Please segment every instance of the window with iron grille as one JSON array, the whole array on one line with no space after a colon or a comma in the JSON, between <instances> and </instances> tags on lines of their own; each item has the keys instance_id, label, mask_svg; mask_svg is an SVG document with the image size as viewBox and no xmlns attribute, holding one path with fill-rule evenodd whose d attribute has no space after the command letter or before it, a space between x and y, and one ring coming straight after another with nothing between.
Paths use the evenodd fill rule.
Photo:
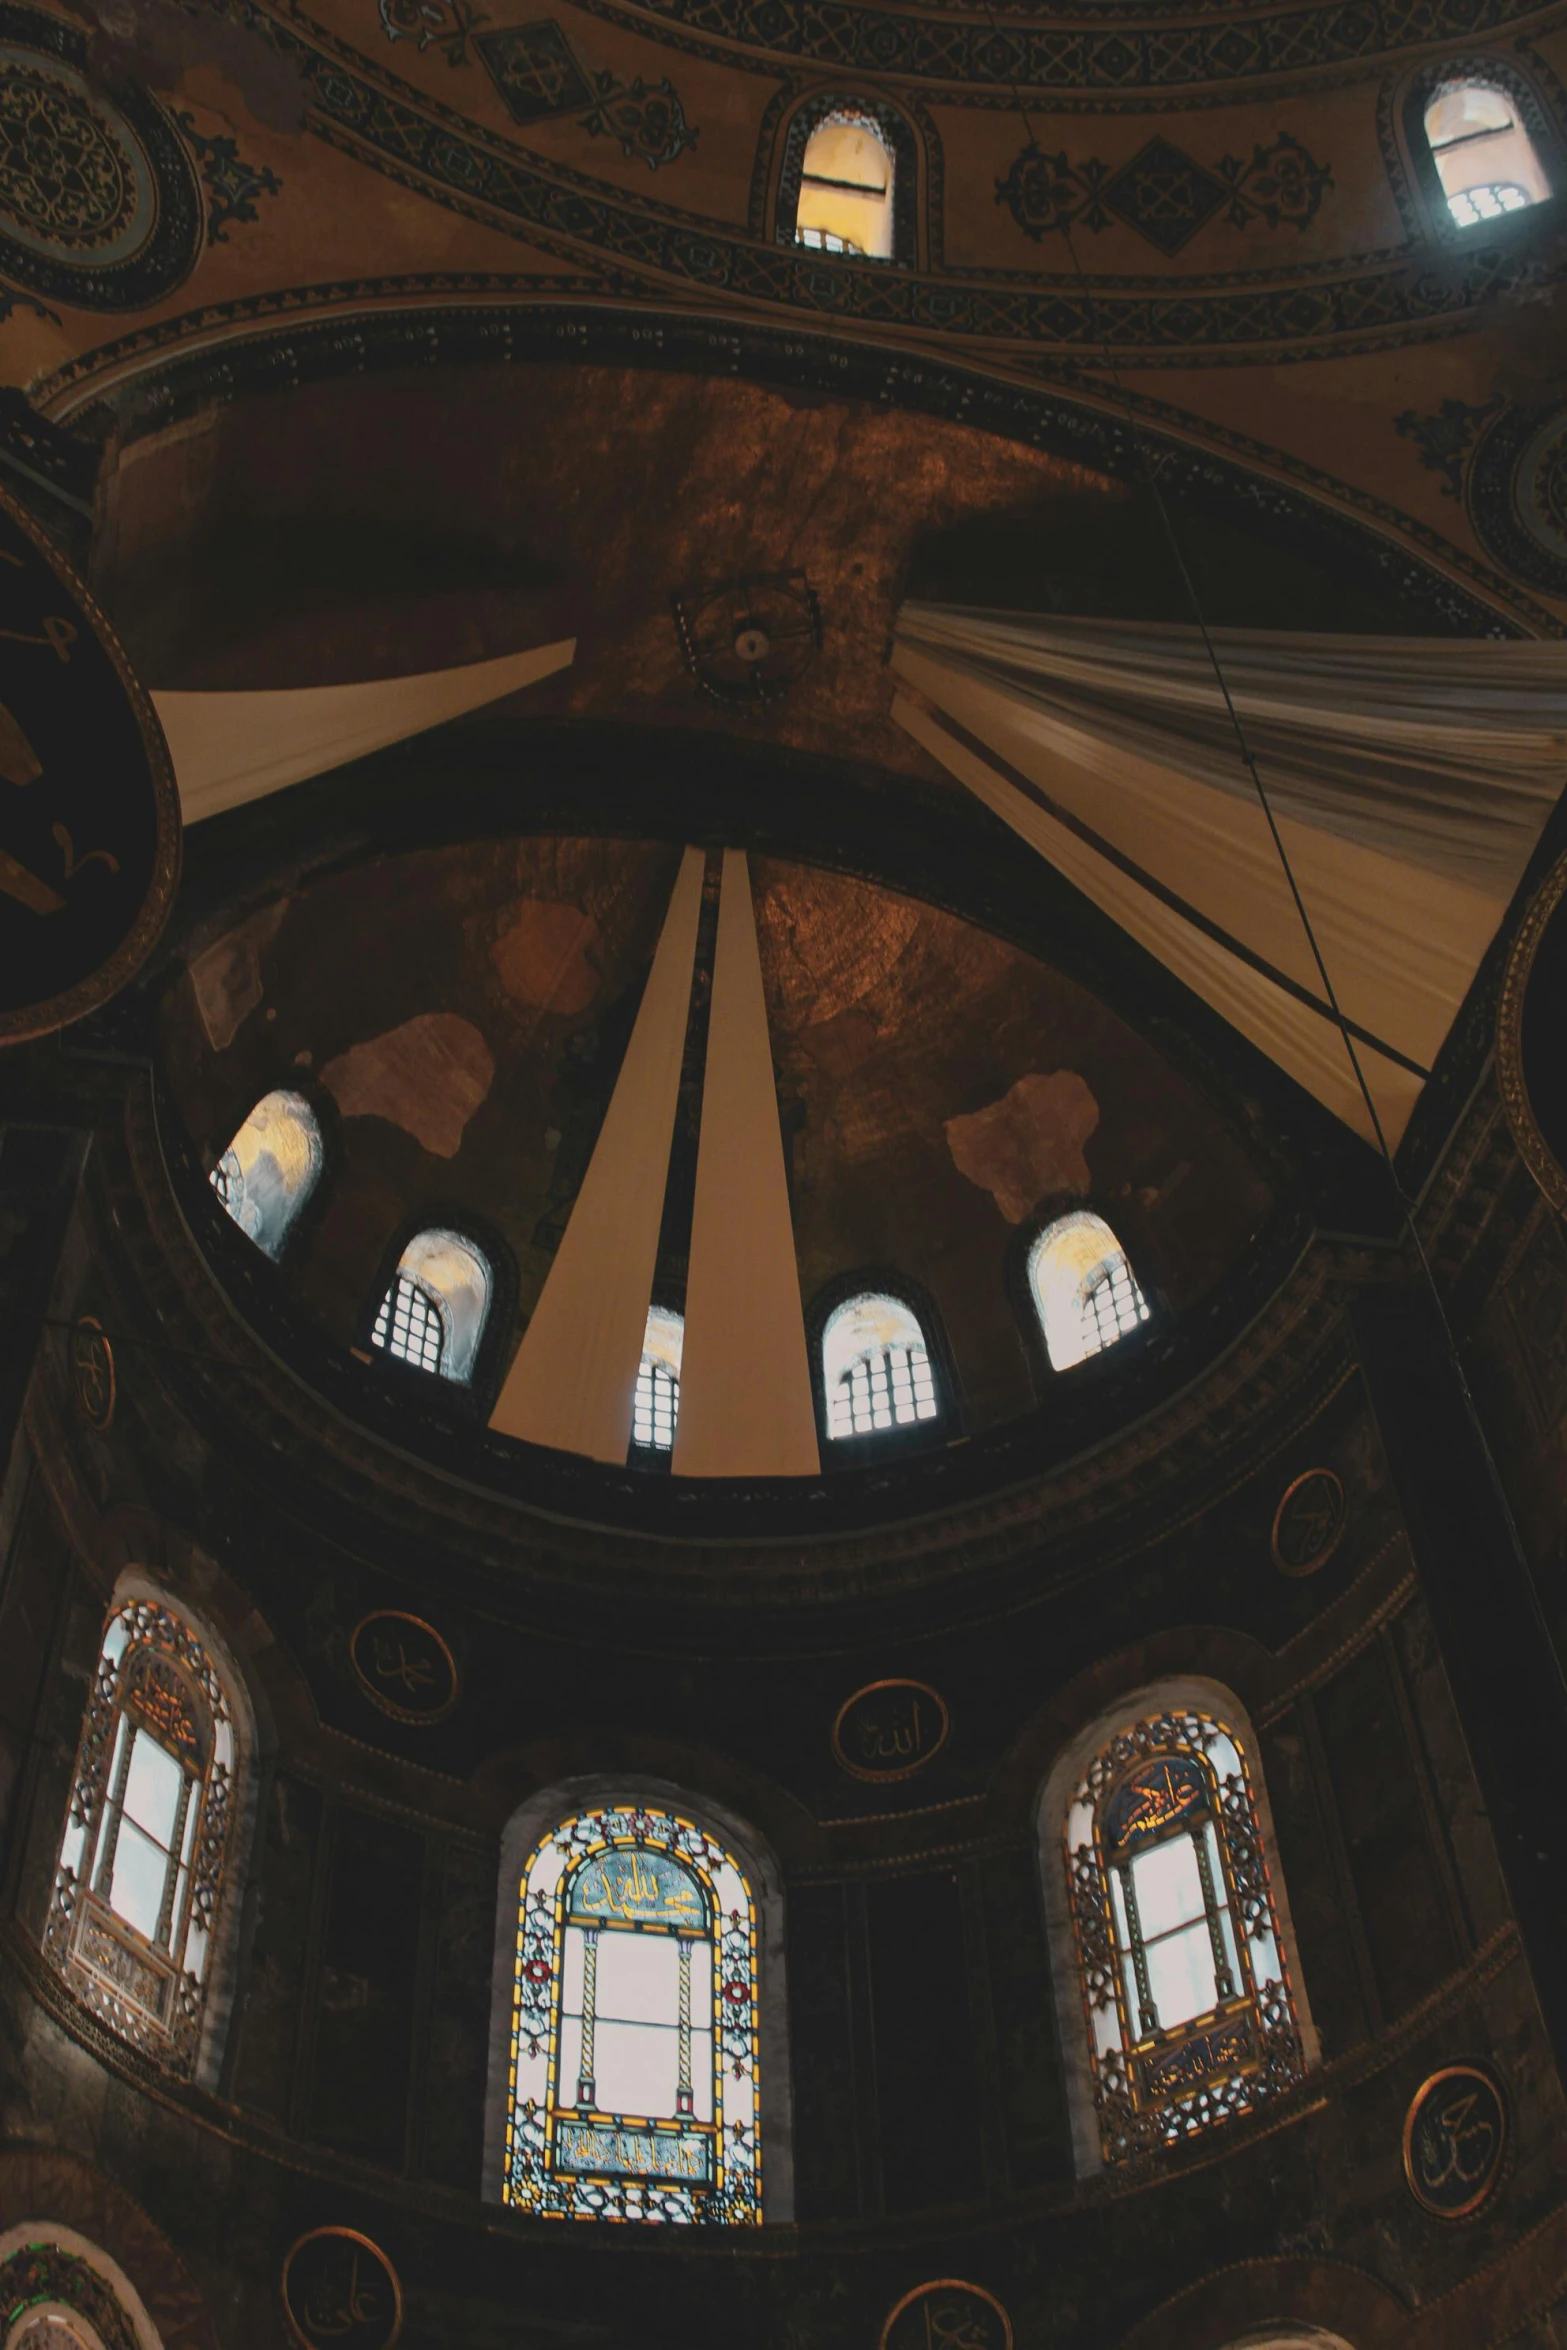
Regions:
<instances>
[{"instance_id":1,"label":"window with iron grille","mask_svg":"<svg viewBox=\"0 0 1567 2350\"><path fill-rule=\"evenodd\" d=\"M299 1093L276 1089L258 1101L214 1166L209 1179L217 1199L234 1223L267 1255L276 1259L322 1173L324 1152L319 1125L309 1104Z\"/></svg>"},{"instance_id":2,"label":"window with iron grille","mask_svg":"<svg viewBox=\"0 0 1567 2350\"><path fill-rule=\"evenodd\" d=\"M1028 1254L1029 1287L1053 1370L1064 1370L1106 1350L1150 1320L1150 1309L1123 1248L1105 1220L1087 1209L1076 1209L1056 1219L1039 1233Z\"/></svg>"},{"instance_id":3,"label":"window with iron grille","mask_svg":"<svg viewBox=\"0 0 1567 2350\"><path fill-rule=\"evenodd\" d=\"M1454 225L1464 227L1523 210L1547 199L1552 191L1514 96L1497 83L1476 79L1447 84L1429 101L1424 114L1424 130Z\"/></svg>"},{"instance_id":4,"label":"window with iron grille","mask_svg":"<svg viewBox=\"0 0 1567 2350\"><path fill-rule=\"evenodd\" d=\"M829 1439L839 1440L910 1428L939 1419L941 1406L928 1345L918 1317L905 1301L887 1293L867 1292L842 1302L828 1317L822 1330L821 1357Z\"/></svg>"},{"instance_id":5,"label":"window with iron grille","mask_svg":"<svg viewBox=\"0 0 1567 2350\"><path fill-rule=\"evenodd\" d=\"M379 1309L372 1335L373 1343L398 1358L426 1372L440 1373L445 1343L445 1326L440 1301L409 1273L399 1270Z\"/></svg>"},{"instance_id":6,"label":"window with iron grille","mask_svg":"<svg viewBox=\"0 0 1567 2350\"><path fill-rule=\"evenodd\" d=\"M683 1343L683 1317L673 1310L655 1305L649 1308L633 1401L632 1449L665 1454L672 1452L678 1420Z\"/></svg>"}]
</instances>

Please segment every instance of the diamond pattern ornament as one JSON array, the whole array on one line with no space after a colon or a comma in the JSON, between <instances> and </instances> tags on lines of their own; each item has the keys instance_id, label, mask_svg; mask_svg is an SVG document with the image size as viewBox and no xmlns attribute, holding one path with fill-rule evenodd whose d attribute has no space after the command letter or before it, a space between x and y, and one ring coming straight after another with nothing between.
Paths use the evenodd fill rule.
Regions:
<instances>
[{"instance_id":1,"label":"diamond pattern ornament","mask_svg":"<svg viewBox=\"0 0 1567 2350\"><path fill-rule=\"evenodd\" d=\"M1168 256L1173 256L1231 197L1223 181L1162 137L1155 137L1098 189L1101 202Z\"/></svg>"}]
</instances>

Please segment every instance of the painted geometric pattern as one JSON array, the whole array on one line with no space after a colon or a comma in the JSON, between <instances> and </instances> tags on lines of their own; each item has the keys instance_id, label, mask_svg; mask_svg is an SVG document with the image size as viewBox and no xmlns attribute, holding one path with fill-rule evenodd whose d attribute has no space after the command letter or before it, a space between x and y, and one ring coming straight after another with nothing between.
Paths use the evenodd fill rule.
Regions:
<instances>
[{"instance_id":1,"label":"painted geometric pattern","mask_svg":"<svg viewBox=\"0 0 1567 2350\"><path fill-rule=\"evenodd\" d=\"M1125 9L1144 21L1110 29L1052 28L1004 29L988 18L901 16L845 0L643 0L647 10L699 33L839 71L856 68L996 88L1021 87L1058 92L1170 89L1304 71L1424 45L1480 38L1497 28L1540 13L1537 0L1387 0L1375 7L1351 0L1229 22L1151 26L1141 5ZM614 0L582 0L595 13L629 28L646 29Z\"/></svg>"},{"instance_id":2,"label":"painted geometric pattern","mask_svg":"<svg viewBox=\"0 0 1567 2350\"><path fill-rule=\"evenodd\" d=\"M557 23L546 19L479 35L474 44L515 122L525 126L591 104L594 92Z\"/></svg>"},{"instance_id":3,"label":"painted geometric pattern","mask_svg":"<svg viewBox=\"0 0 1567 2350\"><path fill-rule=\"evenodd\" d=\"M1020 153L995 191L1024 232L1036 241L1079 224L1098 231L1115 215L1170 257L1221 210L1237 228L1263 219L1273 229L1284 223L1303 230L1315 217L1332 176L1288 133L1267 146L1257 145L1250 162L1226 155L1211 170L1195 162L1166 138L1156 137L1116 171L1096 159L1074 165L1064 153L1049 157L1032 141Z\"/></svg>"}]
</instances>

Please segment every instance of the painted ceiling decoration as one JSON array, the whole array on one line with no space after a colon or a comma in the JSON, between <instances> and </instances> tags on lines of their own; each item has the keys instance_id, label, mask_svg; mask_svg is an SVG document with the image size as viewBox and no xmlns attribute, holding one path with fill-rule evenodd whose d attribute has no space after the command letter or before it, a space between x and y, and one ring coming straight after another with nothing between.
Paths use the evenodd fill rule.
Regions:
<instances>
[{"instance_id":1,"label":"painted ceiling decoration","mask_svg":"<svg viewBox=\"0 0 1567 2350\"><path fill-rule=\"evenodd\" d=\"M900 613L894 667L910 689L894 716L969 789L1209 1003L1368 1141L1373 1130L1199 630L966 612L910 603ZM1398 1142L1560 793L1567 742L1567 657L1555 647L1214 630L1226 682L1260 770L1390 1146Z\"/></svg>"},{"instance_id":2,"label":"painted ceiling decoration","mask_svg":"<svg viewBox=\"0 0 1567 2350\"><path fill-rule=\"evenodd\" d=\"M333 686L248 692L157 692L152 697L170 750L186 826L226 812L469 713L569 666L576 644L570 640L477 663L418 675Z\"/></svg>"}]
</instances>

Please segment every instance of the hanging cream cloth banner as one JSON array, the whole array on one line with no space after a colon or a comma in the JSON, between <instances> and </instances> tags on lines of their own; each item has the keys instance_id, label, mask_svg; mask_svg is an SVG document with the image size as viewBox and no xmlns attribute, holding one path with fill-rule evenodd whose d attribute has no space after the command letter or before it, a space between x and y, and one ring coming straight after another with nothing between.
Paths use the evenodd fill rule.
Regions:
<instances>
[{"instance_id":1,"label":"hanging cream cloth banner","mask_svg":"<svg viewBox=\"0 0 1567 2350\"><path fill-rule=\"evenodd\" d=\"M329 687L231 692L156 692L151 696L169 746L186 826L339 766L481 707L566 667L575 656L574 638L487 661L391 679Z\"/></svg>"},{"instance_id":2,"label":"hanging cream cloth banner","mask_svg":"<svg viewBox=\"0 0 1567 2350\"><path fill-rule=\"evenodd\" d=\"M724 856L693 1214L680 1399L672 1463L675 1473L694 1476L790 1476L819 1474L820 1462L783 1149L748 867L744 852L728 850Z\"/></svg>"},{"instance_id":3,"label":"hanging cream cloth banner","mask_svg":"<svg viewBox=\"0 0 1567 2350\"><path fill-rule=\"evenodd\" d=\"M893 666L914 692L896 701L894 715L933 755L1100 907L1368 1141L1373 1131L1199 631L1190 628L982 613L910 602L899 615ZM1567 646L1485 640L1401 639L1222 630L1212 632L1229 688L1251 745L1390 1145L1396 1144L1567 776Z\"/></svg>"},{"instance_id":4,"label":"hanging cream cloth banner","mask_svg":"<svg viewBox=\"0 0 1567 2350\"><path fill-rule=\"evenodd\" d=\"M540 1297L489 1423L499 1433L623 1465L631 1438L634 1395L650 1305L687 1026L705 863L703 851L688 847L684 855L630 1041L591 1161Z\"/></svg>"}]
</instances>

